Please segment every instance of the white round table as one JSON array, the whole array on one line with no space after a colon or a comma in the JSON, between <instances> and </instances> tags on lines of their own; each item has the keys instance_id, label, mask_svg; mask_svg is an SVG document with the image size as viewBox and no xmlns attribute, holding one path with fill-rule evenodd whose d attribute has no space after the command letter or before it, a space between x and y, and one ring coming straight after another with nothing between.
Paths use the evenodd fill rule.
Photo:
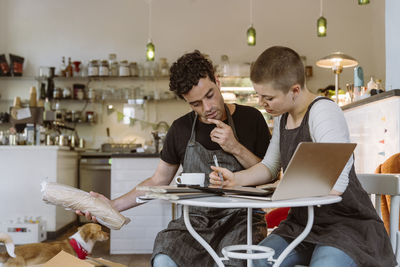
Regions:
<instances>
[{"instance_id":1,"label":"white round table","mask_svg":"<svg viewBox=\"0 0 400 267\"><path fill-rule=\"evenodd\" d=\"M327 196L281 200L277 201L242 198L229 196L217 196L170 201L177 204L183 205L184 221L187 228L190 233L208 252L213 258L219 267L225 266L222 261L230 258L247 259L247 266L252 266L252 260L257 259L266 258L270 261L274 262L274 266L279 266L283 260L308 234L311 230L314 219L314 206L333 204L341 201L341 196ZM189 219L189 206L220 208L248 208L247 235L247 245L235 245L226 247L222 249L224 257L220 258L210 245L193 229ZM252 243L252 208L267 208L290 207L304 207L308 206L308 219L306 227L300 235L290 243L277 259L273 259L274 251L270 248L254 245ZM247 253L242 253L234 252L237 250L247 250ZM261 253L253 253L250 251L257 251Z\"/></svg>"}]
</instances>

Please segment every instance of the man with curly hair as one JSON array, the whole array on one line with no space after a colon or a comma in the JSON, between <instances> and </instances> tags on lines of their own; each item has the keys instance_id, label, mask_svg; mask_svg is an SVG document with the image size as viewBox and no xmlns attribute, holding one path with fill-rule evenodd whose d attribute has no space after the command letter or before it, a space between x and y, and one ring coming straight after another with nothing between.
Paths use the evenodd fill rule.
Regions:
<instances>
[{"instance_id":1,"label":"man with curly hair","mask_svg":"<svg viewBox=\"0 0 400 267\"><path fill-rule=\"evenodd\" d=\"M175 120L168 132L161 153L161 160L153 176L138 185L143 186L169 185L181 164L185 173L206 173L205 185L209 184L208 176L212 171L210 166L214 165L213 154L217 155L220 165L233 171L238 171L252 166L260 162L266 151L271 137L268 127L261 113L256 108L234 104L225 104L220 89L220 84L210 60L196 50L181 57L170 67L170 90L188 103L193 111ZM212 258L204 248L195 240L187 230L182 217L170 222L168 228L157 234L153 250L152 265L157 267L180 266L211 266L215 263ZM191 207L190 212L191 223L195 230L219 253L224 246L238 244L245 244L247 235L247 209L222 209ZM139 205L136 200L142 193L134 189L124 195L111 201L111 205L118 210L122 211ZM264 216L259 213L253 213L253 237L254 243L261 241L265 235L266 228ZM244 261L229 261L226 265L239 266L245 263ZM85 215L90 218L90 214Z\"/></svg>"}]
</instances>

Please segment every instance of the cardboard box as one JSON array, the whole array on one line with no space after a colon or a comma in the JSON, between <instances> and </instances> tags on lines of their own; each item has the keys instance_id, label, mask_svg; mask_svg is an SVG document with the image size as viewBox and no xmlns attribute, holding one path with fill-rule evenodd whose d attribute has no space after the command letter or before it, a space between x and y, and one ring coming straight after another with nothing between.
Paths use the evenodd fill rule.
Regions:
<instances>
[{"instance_id":1,"label":"cardboard box","mask_svg":"<svg viewBox=\"0 0 400 267\"><path fill-rule=\"evenodd\" d=\"M101 266L122 267L127 267L129 266L113 262L100 258L93 258L93 260L81 260L74 256L64 251L61 251L61 252L47 262L43 264L30 266L31 267L72 267L70 266L79 267L90 267Z\"/></svg>"}]
</instances>

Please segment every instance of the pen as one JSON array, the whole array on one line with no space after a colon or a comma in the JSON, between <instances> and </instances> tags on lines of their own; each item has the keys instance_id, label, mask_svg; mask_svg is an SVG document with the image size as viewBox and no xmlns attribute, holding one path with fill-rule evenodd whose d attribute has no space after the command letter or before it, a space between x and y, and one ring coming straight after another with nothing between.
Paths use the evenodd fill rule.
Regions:
<instances>
[{"instance_id":1,"label":"pen","mask_svg":"<svg viewBox=\"0 0 400 267\"><path fill-rule=\"evenodd\" d=\"M217 156L214 154L213 157L214 162L216 167L219 167ZM222 175L219 171L218 174L220 178L222 183L223 183L224 180Z\"/></svg>"}]
</instances>

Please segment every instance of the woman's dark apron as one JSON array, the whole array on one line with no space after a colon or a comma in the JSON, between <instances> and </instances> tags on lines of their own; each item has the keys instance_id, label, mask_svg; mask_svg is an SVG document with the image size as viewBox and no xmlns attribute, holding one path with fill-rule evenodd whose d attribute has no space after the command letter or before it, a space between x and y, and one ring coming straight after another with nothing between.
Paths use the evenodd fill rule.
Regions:
<instances>
[{"instance_id":1,"label":"woman's dark apron","mask_svg":"<svg viewBox=\"0 0 400 267\"><path fill-rule=\"evenodd\" d=\"M338 203L330 205L325 205L315 208L315 217L313 226L311 232L305 239L307 245L314 246L315 244L331 246L338 248L345 252L360 266L395 266L395 260L389 238L384 227L383 223L378 216L367 194L362 188L355 173L354 164L349 174L349 183L345 191L342 196L342 201ZM280 123L280 144L281 166L285 170L297 146L301 142L312 142L308 123L309 113L311 108L314 103L325 98L320 97L314 100L309 106L300 126L294 129L286 129L288 113L282 115ZM308 215L306 206L299 208L291 208L287 219L281 223L274 233L289 239L297 237L303 230L306 224Z\"/></svg>"},{"instance_id":2,"label":"woman's dark apron","mask_svg":"<svg viewBox=\"0 0 400 267\"><path fill-rule=\"evenodd\" d=\"M220 255L223 247L235 244L246 244L247 232L247 209L225 209L194 207L190 207L190 220L193 227L214 250ZM207 251L195 240L187 230L182 215L181 217L169 223L168 228L158 233L155 242L152 257L160 253L169 255L179 266L199 266L203 267L215 265L214 261ZM211 171L210 166L214 165L213 154L217 155L220 166L224 167L232 171L238 171L244 169L234 156L222 150L208 150L196 141L196 131L197 113L194 118L190 139L186 148L183 166L183 172L200 172L205 173L206 177L205 185L209 184L208 178ZM264 216L260 214L253 214L253 242L258 243L265 237L266 227ZM231 127L236 138L237 138L233 120L226 105L225 109L228 119L228 123ZM245 261L234 261L224 261L225 264L235 266L245 266Z\"/></svg>"}]
</instances>

